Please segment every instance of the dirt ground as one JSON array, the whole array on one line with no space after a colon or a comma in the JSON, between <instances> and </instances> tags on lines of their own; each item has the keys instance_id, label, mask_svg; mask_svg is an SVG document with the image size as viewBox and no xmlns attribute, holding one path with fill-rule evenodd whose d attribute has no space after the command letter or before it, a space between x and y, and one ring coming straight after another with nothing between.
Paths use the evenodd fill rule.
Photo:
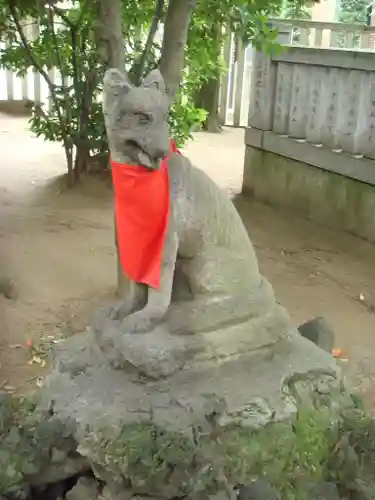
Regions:
<instances>
[{"instance_id":1,"label":"dirt ground","mask_svg":"<svg viewBox=\"0 0 375 500\"><path fill-rule=\"evenodd\" d=\"M21 391L34 387L42 370L38 364L30 364L30 353L24 343L42 337L48 341L82 330L86 325L93 309L113 293L116 280L116 266L113 239L113 220L110 182L92 178L74 191L64 190L58 176L65 171L64 156L60 147L32 137L26 130L26 120L0 116L1 171L0 192L0 259L17 284L18 298L10 301L0 296L0 388ZM296 324L318 315L324 315L335 329L337 337L336 345L346 352L349 361L345 365L356 384L365 395L370 408L375 408L375 391L372 387L375 379L375 250L373 245L349 235L300 219L296 214L284 213L250 200L240 200L239 207L257 251L262 271L274 285L278 297L288 308ZM185 151L195 164L208 172L220 186L232 193L240 190L243 164L243 130L227 129L221 136L199 133Z\"/></svg>"}]
</instances>

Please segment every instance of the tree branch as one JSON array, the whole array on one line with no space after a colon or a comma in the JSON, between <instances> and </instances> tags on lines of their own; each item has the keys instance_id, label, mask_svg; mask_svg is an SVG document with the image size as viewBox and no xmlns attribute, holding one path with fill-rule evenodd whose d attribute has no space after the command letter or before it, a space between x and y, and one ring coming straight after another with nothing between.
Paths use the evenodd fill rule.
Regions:
<instances>
[{"instance_id":1,"label":"tree branch","mask_svg":"<svg viewBox=\"0 0 375 500\"><path fill-rule=\"evenodd\" d=\"M25 50L27 56L31 64L35 70L39 72L46 82L50 90L53 101L57 106L57 98L54 85L48 75L48 74L39 63L31 50L28 42L23 31L21 24L16 12L15 4L15 0L8 0L8 5L11 15L16 26L17 31L21 39L22 44Z\"/></svg>"},{"instance_id":2,"label":"tree branch","mask_svg":"<svg viewBox=\"0 0 375 500\"><path fill-rule=\"evenodd\" d=\"M62 58L61 57L59 45L57 39L56 33L54 27L54 22L53 13L51 9L51 6L48 6L48 20L50 24L50 28L52 33L52 38L56 55L57 63L61 72L62 77L63 81L63 85L64 85L63 68Z\"/></svg>"},{"instance_id":3,"label":"tree branch","mask_svg":"<svg viewBox=\"0 0 375 500\"><path fill-rule=\"evenodd\" d=\"M72 22L65 13L63 9L60 8L55 5L52 5L51 7L56 15L58 15L67 26L71 28L75 26L75 23Z\"/></svg>"},{"instance_id":4,"label":"tree branch","mask_svg":"<svg viewBox=\"0 0 375 500\"><path fill-rule=\"evenodd\" d=\"M80 15L79 16L76 23L77 28L82 23L84 15L85 15L87 7L88 7L89 1L90 0L85 0L85 1L81 7Z\"/></svg>"},{"instance_id":5,"label":"tree branch","mask_svg":"<svg viewBox=\"0 0 375 500\"><path fill-rule=\"evenodd\" d=\"M95 31L95 37L98 50L98 54L105 68L116 68L123 72L125 68L125 57L123 33L121 0L99 0L95 2L97 10L97 21L94 27Z\"/></svg>"},{"instance_id":6,"label":"tree branch","mask_svg":"<svg viewBox=\"0 0 375 500\"><path fill-rule=\"evenodd\" d=\"M144 49L140 57L134 63L129 73L135 85L139 85L144 69L146 63L150 52L152 48L157 31L158 25L161 19L163 14L164 4L164 0L157 0L154 14Z\"/></svg>"},{"instance_id":7,"label":"tree branch","mask_svg":"<svg viewBox=\"0 0 375 500\"><path fill-rule=\"evenodd\" d=\"M72 29L77 28L79 27L81 23L86 12L86 9L88 5L89 0L85 0L85 1L80 10L80 13L78 18L76 22L74 24L65 13L64 10L56 6L55 4L51 5L51 7L55 13L59 16L68 27Z\"/></svg>"},{"instance_id":8,"label":"tree branch","mask_svg":"<svg viewBox=\"0 0 375 500\"><path fill-rule=\"evenodd\" d=\"M21 39L22 44L25 50L27 56L32 66L42 75L46 82L49 87L54 87L48 75L40 65L31 50L22 28L21 24L16 13L15 2L14 0L8 0L8 6L13 20L16 26L17 31Z\"/></svg>"},{"instance_id":9,"label":"tree branch","mask_svg":"<svg viewBox=\"0 0 375 500\"><path fill-rule=\"evenodd\" d=\"M15 0L8 0L8 6L13 20L25 51L26 55L34 69L40 73L40 74L46 82L50 91L52 100L55 107L56 111L61 127L66 131L66 123L62 115L55 90L55 87L48 75L48 74L39 63L32 51L26 38L16 11ZM68 162L68 152L69 144L66 136L64 136L63 141L66 154Z\"/></svg>"},{"instance_id":10,"label":"tree branch","mask_svg":"<svg viewBox=\"0 0 375 500\"><path fill-rule=\"evenodd\" d=\"M64 111L65 111L65 118L64 122L66 126L70 128L71 118L71 110L68 104L69 93L66 85L66 81L64 73L64 66L60 51L60 49L54 25L53 6L48 6L48 18L50 25L54 47L55 52L61 76L61 85L65 100L66 104ZM63 116L63 113L60 114Z\"/></svg>"}]
</instances>

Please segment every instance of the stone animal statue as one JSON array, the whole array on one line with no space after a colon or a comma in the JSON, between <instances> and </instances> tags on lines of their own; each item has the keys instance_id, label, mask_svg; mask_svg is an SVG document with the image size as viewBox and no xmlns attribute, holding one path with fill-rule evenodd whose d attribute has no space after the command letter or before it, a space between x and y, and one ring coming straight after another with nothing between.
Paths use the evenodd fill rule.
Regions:
<instances>
[{"instance_id":1,"label":"stone animal statue","mask_svg":"<svg viewBox=\"0 0 375 500\"><path fill-rule=\"evenodd\" d=\"M149 283L151 287L133 281L128 294L118 302L100 311L85 332L73 336L53 348L55 368L44 384L41 409L48 410L73 433L79 449L84 449L84 463L93 464L101 479L112 486L131 486L130 495L147 494L151 496L178 497L187 494L184 478L191 479L196 467L186 469L186 461L172 473L155 475L155 468L142 475L133 467L129 470L128 445L144 450L145 434L151 426L160 429L160 446L166 448L179 442L189 451L197 445L192 427L198 430L198 435L211 435L219 430L221 437L240 442L245 432L282 422L292 423L301 410L324 411L328 421L336 421L344 408L349 408L349 393L345 393L341 373L331 356L298 333L285 309L276 301L271 286L259 273L256 256L243 224L232 202L204 172L193 167L184 155L172 154L167 124L169 101L164 91L163 79L158 72L150 73L141 86L134 88L119 71L109 70L105 75L103 100L114 181L116 222L121 261L127 275L136 276L127 267L127 259L134 241L128 238L122 240L120 222L119 199L131 207L132 190L119 189L118 176L132 172L135 187L138 172L143 180L154 179L163 173L163 198L170 202L163 226L163 243L158 248L158 280L156 284L141 276L137 281ZM277 499L278 495L265 481L237 488L239 499L260 496ZM218 455L219 490L231 484L222 473L225 457ZM201 449L203 458L212 456L212 442ZM141 217L142 229L149 236L147 223L149 218ZM304 330L312 339L314 333L305 324ZM150 454L154 449L146 444L145 453ZM142 205L133 200L143 217ZM141 199L138 189L134 189L135 198ZM153 253L141 252L142 258Z\"/></svg>"},{"instance_id":2,"label":"stone animal statue","mask_svg":"<svg viewBox=\"0 0 375 500\"><path fill-rule=\"evenodd\" d=\"M272 288L260 274L254 250L242 221L231 200L202 170L195 168L187 158L174 152L168 162L171 207L163 254L160 286L157 290L138 283L132 283L129 292L118 302L105 309L105 317L120 321L122 333L150 332L158 323L167 322L169 333L195 333L214 330L220 327L245 321L252 317L266 313L274 299ZM110 69L105 73L104 84L103 107L111 157L115 162L142 166L148 168L158 168L159 161L170 152L170 140L167 120L170 104L161 73L157 70L152 71L139 87L134 87L122 73L114 69Z\"/></svg>"}]
</instances>

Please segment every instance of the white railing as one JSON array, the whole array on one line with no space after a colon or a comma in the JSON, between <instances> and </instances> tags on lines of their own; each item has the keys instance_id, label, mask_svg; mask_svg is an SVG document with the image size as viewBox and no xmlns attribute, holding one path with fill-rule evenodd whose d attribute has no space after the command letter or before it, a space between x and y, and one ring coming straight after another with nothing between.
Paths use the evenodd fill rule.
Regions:
<instances>
[{"instance_id":1,"label":"white railing","mask_svg":"<svg viewBox=\"0 0 375 500\"><path fill-rule=\"evenodd\" d=\"M367 26L359 24L340 23L332 22L319 22L302 20L289 22L286 20L274 20L273 24L281 29L291 27L291 35L290 44L295 45L315 47L332 48L340 47L351 49L365 49L374 50L375 34L375 26Z\"/></svg>"},{"instance_id":2,"label":"white railing","mask_svg":"<svg viewBox=\"0 0 375 500\"><path fill-rule=\"evenodd\" d=\"M31 101L38 104L51 102L49 98L50 94L47 84L39 72L35 71L30 68L25 76L20 77L11 71L0 69L0 101ZM39 35L39 29L38 24L31 19L27 19L22 23L24 34L28 40L36 39ZM61 84L61 76L54 69L48 72L49 77L53 83ZM5 49L8 43L5 40L0 43L0 50ZM55 22L55 30L61 29L62 25L57 19Z\"/></svg>"}]
</instances>

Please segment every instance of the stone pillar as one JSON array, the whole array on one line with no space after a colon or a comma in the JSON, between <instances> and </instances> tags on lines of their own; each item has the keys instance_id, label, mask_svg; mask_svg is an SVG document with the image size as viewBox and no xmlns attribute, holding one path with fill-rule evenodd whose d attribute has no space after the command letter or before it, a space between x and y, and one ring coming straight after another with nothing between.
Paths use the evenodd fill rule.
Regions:
<instances>
[{"instance_id":1,"label":"stone pillar","mask_svg":"<svg viewBox=\"0 0 375 500\"><path fill-rule=\"evenodd\" d=\"M272 130L274 118L274 103L276 91L276 63L272 60L272 56L255 50L253 57L252 73L248 121L248 125L245 135L245 163L243 183L243 191L251 190L251 178L250 166L254 161L257 162L261 161L263 153L262 146L264 132ZM282 45L292 45L293 26L288 24L275 22L270 24L271 27L278 29L278 36L277 41ZM252 146L248 145L250 136Z\"/></svg>"},{"instance_id":2,"label":"stone pillar","mask_svg":"<svg viewBox=\"0 0 375 500\"><path fill-rule=\"evenodd\" d=\"M243 182L243 191L251 189L250 182L251 171L249 167L253 161L259 161L262 154L262 144L264 131L271 130L273 122L274 100L276 84L276 66L273 62L271 56L258 51L254 51L253 57L251 83L249 105L248 124L245 135L245 164ZM247 145L249 135L251 135L251 144L257 144L258 148Z\"/></svg>"},{"instance_id":3,"label":"stone pillar","mask_svg":"<svg viewBox=\"0 0 375 500\"><path fill-rule=\"evenodd\" d=\"M248 121L248 126L262 130L271 130L272 126L275 88L276 84L276 65L272 61L272 57L262 52L254 51L253 58ZM274 22L269 24L271 28L278 29L278 34L277 41L282 45L292 45L293 26L287 24Z\"/></svg>"},{"instance_id":4,"label":"stone pillar","mask_svg":"<svg viewBox=\"0 0 375 500\"><path fill-rule=\"evenodd\" d=\"M275 22L270 23L271 28L277 28L278 32L277 42L281 44L282 45L290 45L292 44L292 40L293 28L292 24L279 24Z\"/></svg>"},{"instance_id":5,"label":"stone pillar","mask_svg":"<svg viewBox=\"0 0 375 500\"><path fill-rule=\"evenodd\" d=\"M255 50L253 57L252 72L250 95L249 112L248 119L248 126L254 128L261 130L271 130L273 117L273 99L275 91L276 79L276 67L269 55Z\"/></svg>"}]
</instances>

